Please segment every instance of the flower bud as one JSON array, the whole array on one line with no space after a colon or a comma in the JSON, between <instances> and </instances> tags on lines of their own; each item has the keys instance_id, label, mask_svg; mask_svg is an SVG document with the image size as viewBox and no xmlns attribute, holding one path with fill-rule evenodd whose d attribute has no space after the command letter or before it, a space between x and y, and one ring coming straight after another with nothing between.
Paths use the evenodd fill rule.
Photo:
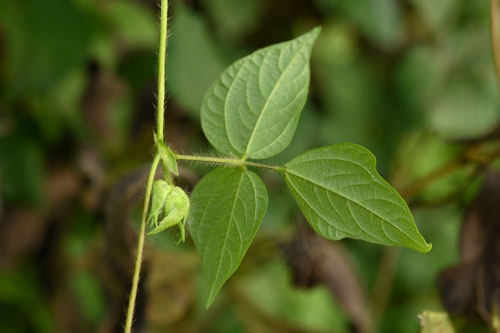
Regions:
<instances>
[{"instance_id":1,"label":"flower bud","mask_svg":"<svg viewBox=\"0 0 500 333\"><path fill-rule=\"evenodd\" d=\"M190 206L190 201L188 195L179 187L169 184L163 180L157 180L153 185L151 209L148 216L148 220L153 229L147 234L149 235L158 233L174 225L178 225L181 235L180 241L184 241L185 236L184 231L186 221L189 214Z\"/></svg>"}]
</instances>

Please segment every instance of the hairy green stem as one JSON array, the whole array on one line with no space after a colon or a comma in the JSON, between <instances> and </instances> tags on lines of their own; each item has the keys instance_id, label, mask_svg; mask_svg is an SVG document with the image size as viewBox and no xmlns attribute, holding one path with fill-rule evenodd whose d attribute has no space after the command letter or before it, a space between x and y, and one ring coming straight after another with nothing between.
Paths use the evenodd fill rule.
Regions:
<instances>
[{"instance_id":1,"label":"hairy green stem","mask_svg":"<svg viewBox=\"0 0 500 333\"><path fill-rule=\"evenodd\" d=\"M136 259L128 307L124 332L129 333L131 332L136 299L142 263L147 217L152 189L156 173L160 160L160 156L157 151L152 163L147 182L143 209L138 238ZM168 0L161 0L160 30L158 70L158 97L156 113L157 118L156 139L163 142L164 134L164 120L165 98L165 79L166 81L165 69L168 25Z\"/></svg>"},{"instance_id":2,"label":"hairy green stem","mask_svg":"<svg viewBox=\"0 0 500 333\"><path fill-rule=\"evenodd\" d=\"M180 160L191 161L205 163L211 163L224 165L236 167L243 166L249 166L261 168L268 169L272 170L276 172L282 172L286 169L281 166L276 166L263 164L252 162L246 160L234 158L216 157L207 156L189 155L175 154L175 159Z\"/></svg>"},{"instance_id":3,"label":"hairy green stem","mask_svg":"<svg viewBox=\"0 0 500 333\"><path fill-rule=\"evenodd\" d=\"M125 332L130 333L131 331L137 293L142 263L143 251L145 236L146 222L150 199L155 176L160 160L160 157L157 153L152 163L147 182L143 209L138 238L136 259L129 301L125 326Z\"/></svg>"},{"instance_id":4,"label":"hairy green stem","mask_svg":"<svg viewBox=\"0 0 500 333\"><path fill-rule=\"evenodd\" d=\"M159 51L158 60L158 83L157 120L157 126L156 130L157 137L159 141L163 141L164 133L164 122L165 86L166 76L165 72L166 54L167 43L168 21L168 0L161 0L161 8L160 31Z\"/></svg>"}]
</instances>

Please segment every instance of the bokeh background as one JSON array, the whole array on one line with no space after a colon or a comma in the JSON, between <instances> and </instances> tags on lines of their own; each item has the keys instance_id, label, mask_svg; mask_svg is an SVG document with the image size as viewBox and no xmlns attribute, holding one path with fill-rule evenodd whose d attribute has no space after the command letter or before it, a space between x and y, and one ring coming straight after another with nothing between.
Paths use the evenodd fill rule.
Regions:
<instances>
[{"instance_id":1,"label":"bokeh background","mask_svg":"<svg viewBox=\"0 0 500 333\"><path fill-rule=\"evenodd\" d=\"M175 230L148 238L135 322L136 332L419 332L418 314L425 310L449 312L457 332L488 332L500 287L500 232L499 221L500 183L498 174L500 103L490 44L488 1L444 0L171 0L167 70L166 137L173 149L187 153L213 153L200 129L199 112L204 92L223 69L237 59L261 47L292 38L319 24L324 28L313 50L311 86L308 100L291 146L268 163L281 163L310 148L341 142L357 142L376 154L378 171L407 199L421 232L434 248L428 254L348 240L331 243L311 234L292 198L277 175L261 173L269 188L270 204L262 226L239 271L226 285L211 308L205 310L205 289L198 258L191 240L177 247ZM153 143L158 17L158 0L0 0L0 332L118 332L122 329L132 273L142 192ZM189 191L210 167L183 164L178 182Z\"/></svg>"}]
</instances>

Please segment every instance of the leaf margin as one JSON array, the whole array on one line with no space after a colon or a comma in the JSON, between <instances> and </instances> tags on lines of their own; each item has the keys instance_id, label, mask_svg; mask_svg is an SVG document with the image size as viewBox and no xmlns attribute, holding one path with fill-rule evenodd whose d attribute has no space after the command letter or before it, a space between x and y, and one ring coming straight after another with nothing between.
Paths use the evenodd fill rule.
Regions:
<instances>
[{"instance_id":1,"label":"leaf margin","mask_svg":"<svg viewBox=\"0 0 500 333\"><path fill-rule=\"evenodd\" d=\"M290 40L277 43L258 49L251 53L237 60L225 69L211 85L208 89L203 99L201 110L201 125L205 136L212 146L221 152L225 154L242 158L263 159L271 157L280 153L289 146L295 133L301 113L307 101L307 97L310 83L310 56L314 45L321 31L321 26L318 26L301 35ZM304 89L304 100L298 111L291 117L286 125L276 139L269 145L253 153L247 151L253 137L262 114L263 109L259 114L246 144L246 150L240 151L231 140L231 136L228 129L226 112L222 111L222 117L224 121L215 127L223 128L223 135L214 135L209 128L208 122L216 125L214 121L208 119L206 115L210 107L208 107L209 99L216 95L217 84L221 83L224 76L232 70L237 72L232 80L232 84L236 79L245 63L250 60L258 54L266 52L298 41L309 38L309 42L308 58L305 67L308 70L306 82ZM261 155L254 155L268 148L287 132L289 137L287 142L283 144L278 150L270 154ZM226 105L229 89L222 104ZM259 68L259 76L263 65L262 63ZM280 77L286 72L286 70L280 73ZM280 79L276 83L278 86ZM268 100L267 101L263 104L267 104Z\"/></svg>"},{"instance_id":2,"label":"leaf margin","mask_svg":"<svg viewBox=\"0 0 500 333\"><path fill-rule=\"evenodd\" d=\"M216 296L222 287L227 281L238 269L256 234L261 225L267 210L268 200L267 188L257 174L243 167L229 168L219 167L206 174L198 183L191 194L192 208L189 216L188 225L191 235L201 259L205 280L210 284L206 305L206 309L212 304ZM255 201L255 208L254 212L255 218L254 222L255 226L253 233L249 236L247 235L248 240L247 245L243 244L237 262L226 276L219 278L220 268L223 258L222 253L215 277L212 282L208 273L208 264L203 260L206 256L206 247L200 248L203 244L200 240L198 232L201 228L202 221L195 222L193 215L197 212L199 205L198 191L202 191L198 185L205 186L211 176L219 176L217 173L229 172L227 173L236 172L241 172L237 192L239 192L242 180L246 176L253 186L255 196L259 190L264 199L263 205L260 209ZM210 203L214 196L210 194L210 199L208 199L206 205L203 209L202 220ZM220 182L226 192L228 187L228 182ZM238 200L238 196L236 192L233 205ZM221 191L217 192L214 188L213 192L219 195ZM193 223L199 224L195 228ZM205 233L204 237L211 237ZM220 252L224 253L224 247ZM230 227L228 227L227 234L230 230Z\"/></svg>"},{"instance_id":3,"label":"leaf margin","mask_svg":"<svg viewBox=\"0 0 500 333\"><path fill-rule=\"evenodd\" d=\"M429 252L432 248L432 244L427 243L419 231L409 208L405 201L400 195L376 170L376 158L369 150L362 146L351 143L339 143L331 145L312 149L302 153L286 163L284 169L281 173L284 178L286 183L296 202L309 223L317 233L328 239L335 240L339 240L345 238L351 238L388 246L400 246L409 248L424 253ZM408 243L400 242L386 243L374 241L351 235L344 234L339 237L330 237L317 228L319 227L311 222L310 219L305 211L304 204L305 204L311 209L313 208L304 200L295 187L291 185L288 175L290 172L289 168L291 163L296 161L303 156L323 149L336 148L340 148L341 147L349 147L357 150L367 155L369 159L369 165L364 166L360 164L372 177L376 176L381 183L389 190L399 198L402 203L402 207L406 212L416 234L420 238L417 242L411 237L405 234L416 246L412 246ZM323 218L315 212L315 214L326 222L331 226L335 228ZM349 200L345 196L335 193L347 200ZM376 215L367 208L363 206L363 208ZM369 166L369 170L365 168ZM396 228L403 233L399 228Z\"/></svg>"}]
</instances>

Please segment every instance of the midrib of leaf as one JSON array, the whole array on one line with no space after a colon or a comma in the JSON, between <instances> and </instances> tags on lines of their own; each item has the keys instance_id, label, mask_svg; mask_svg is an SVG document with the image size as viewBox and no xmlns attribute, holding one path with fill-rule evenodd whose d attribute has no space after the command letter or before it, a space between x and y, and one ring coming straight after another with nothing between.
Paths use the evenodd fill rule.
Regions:
<instances>
[{"instance_id":1,"label":"midrib of leaf","mask_svg":"<svg viewBox=\"0 0 500 333\"><path fill-rule=\"evenodd\" d=\"M228 101L235 83L239 77L243 69L246 65L247 63L242 61L242 65L238 70L238 71L235 76L228 89L228 93L227 94L224 103L224 122L226 135L229 143L236 153L240 151L235 147L235 146L231 140L231 136L229 135L228 128L229 128L228 123L227 114L228 116L227 107L227 101Z\"/></svg>"},{"instance_id":2,"label":"midrib of leaf","mask_svg":"<svg viewBox=\"0 0 500 333\"><path fill-rule=\"evenodd\" d=\"M281 74L279 78L265 102L261 112L257 118L254 128L249 138L246 149L244 155L248 155L249 148L251 147L253 141L254 135L257 131L257 129L262 118L264 113L265 113L271 99L275 92L277 88L281 83L283 78L290 68L290 67L294 62L296 58L302 51L305 46L305 43L299 49ZM259 78L259 89L262 93L262 89ZM284 53L282 50L280 56ZM260 79L260 72L259 77Z\"/></svg>"},{"instance_id":3,"label":"midrib of leaf","mask_svg":"<svg viewBox=\"0 0 500 333\"><path fill-rule=\"evenodd\" d=\"M368 175L372 178L372 180L376 181L377 180L373 178L372 174L369 169L368 169L362 164L356 163L355 161L339 158L314 158L314 159L297 162L296 162L292 165L295 166L315 161L341 161L349 163L360 167L364 170L365 170Z\"/></svg>"},{"instance_id":4,"label":"midrib of leaf","mask_svg":"<svg viewBox=\"0 0 500 333\"><path fill-rule=\"evenodd\" d=\"M294 115L296 116L290 119L290 120L283 131L278 136L278 137L271 142L266 145L268 146L262 147L262 148L258 150L253 152L253 154L255 154L259 153L264 150L268 148L275 143L283 136L288 133L287 132L287 131L291 124L294 122L297 115ZM285 107L287 107L296 101L305 89L307 89L306 87L299 92L294 100Z\"/></svg>"},{"instance_id":5,"label":"midrib of leaf","mask_svg":"<svg viewBox=\"0 0 500 333\"><path fill-rule=\"evenodd\" d=\"M329 225L331 225L330 224L327 219L322 216L308 201L305 197L302 196L296 187L292 182L288 176L286 176L288 180L288 182L293 188L295 192L296 193L300 196L303 201L306 202L309 207L324 221ZM335 227L333 227L337 230L339 230L347 235L351 236L355 236L351 233L340 229L341 228ZM334 206L333 207L337 214L338 215L342 218L342 215L338 212Z\"/></svg>"},{"instance_id":6,"label":"midrib of leaf","mask_svg":"<svg viewBox=\"0 0 500 333\"><path fill-rule=\"evenodd\" d=\"M303 180L319 187L327 191L334 193L339 196L365 209L382 220L388 223L405 235L420 247L422 247L418 241L417 241L390 221L384 218L373 211L367 207L363 206L362 204L355 200L328 188L318 183L307 178L297 174L287 169L285 173L287 178L294 188L297 193L314 211L314 212L329 224L327 220L322 217L308 202L300 193L292 182L288 174L291 174ZM376 239L373 235L365 231L367 234ZM387 237L393 242L392 238ZM382 226L382 230L386 233L384 229ZM355 220L354 216L351 217ZM329 158L325 160L330 160ZM360 225L356 222L358 226ZM334 228L338 229L337 227Z\"/></svg>"},{"instance_id":7,"label":"midrib of leaf","mask_svg":"<svg viewBox=\"0 0 500 333\"><path fill-rule=\"evenodd\" d=\"M242 172L239 180L237 189L236 189L234 199L231 210L229 225L226 231L223 245L222 250L217 267L215 282L219 279L220 273L220 267L221 267L224 250L226 246L227 241L229 232L231 230L234 213L234 211L241 186L242 180L246 173ZM214 292L215 287L216 289L216 282L215 284L214 282L210 291L208 299L209 299L209 303L215 297Z\"/></svg>"}]
</instances>

